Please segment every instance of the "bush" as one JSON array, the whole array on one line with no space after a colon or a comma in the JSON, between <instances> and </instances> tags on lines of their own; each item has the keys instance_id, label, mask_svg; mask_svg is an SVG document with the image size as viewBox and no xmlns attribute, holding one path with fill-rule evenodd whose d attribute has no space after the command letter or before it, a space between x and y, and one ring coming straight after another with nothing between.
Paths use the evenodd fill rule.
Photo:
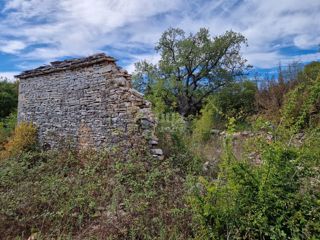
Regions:
<instances>
[{"instance_id":1,"label":"bush","mask_svg":"<svg viewBox=\"0 0 320 240\"><path fill-rule=\"evenodd\" d=\"M12 113L7 117L3 119L0 122L0 151L4 150L4 145L6 144L13 133L16 125L17 117L16 113Z\"/></svg>"},{"instance_id":2,"label":"bush","mask_svg":"<svg viewBox=\"0 0 320 240\"><path fill-rule=\"evenodd\" d=\"M199 118L194 120L193 133L193 139L196 141L208 141L211 135L211 131L213 127L219 129L223 129L229 118L233 118L236 119L236 124L238 128L240 127L245 128L247 127L245 123L247 117L255 113L255 93L257 89L256 85L252 82L248 81L244 81L242 82L232 83L226 86L219 92L207 98L205 106L201 110L201 114Z\"/></svg>"},{"instance_id":3,"label":"bush","mask_svg":"<svg viewBox=\"0 0 320 240\"><path fill-rule=\"evenodd\" d=\"M19 237L26 239L31 235L40 236L44 239L185 239L191 235L191 214L185 203L183 195L185 194L184 181L176 170L171 168L168 160L160 161L149 156L144 147L144 143L125 154L116 150L112 152L96 152L90 151L79 154L71 150L23 153L0 162L0 226L1 237L5 239L14 239Z\"/></svg>"},{"instance_id":4,"label":"bush","mask_svg":"<svg viewBox=\"0 0 320 240\"><path fill-rule=\"evenodd\" d=\"M161 114L158 120L158 125L156 131L159 138L159 147L163 149L165 156L169 158L172 168L179 168L185 176L188 173L193 173L198 172L201 167L201 160L193 154L192 149L192 140L191 136L190 131L189 121L184 120L184 119L180 114L176 113Z\"/></svg>"},{"instance_id":5,"label":"bush","mask_svg":"<svg viewBox=\"0 0 320 240\"><path fill-rule=\"evenodd\" d=\"M10 156L14 156L20 154L25 151L29 151L34 149L36 147L37 139L37 131L34 125L29 123L20 123L15 129L13 135L5 145L4 148L6 149L0 153L2 157L2 158Z\"/></svg>"},{"instance_id":6,"label":"bush","mask_svg":"<svg viewBox=\"0 0 320 240\"><path fill-rule=\"evenodd\" d=\"M309 134L303 146L298 148L280 140L269 142L262 137L254 138L255 151L261 159L257 162L250 158L236 159L231 150L231 142L227 138L225 156L219 166L219 173L217 179L212 180L200 177L190 201L195 211L195 220L200 223L197 234L200 239L317 239L320 235L320 205L319 201L320 193L319 177L320 149L319 137L320 129Z\"/></svg>"},{"instance_id":7,"label":"bush","mask_svg":"<svg viewBox=\"0 0 320 240\"><path fill-rule=\"evenodd\" d=\"M7 117L9 115L16 110L18 102L18 82L12 83L7 81L7 79L3 78L0 77L0 119Z\"/></svg>"},{"instance_id":8,"label":"bush","mask_svg":"<svg viewBox=\"0 0 320 240\"><path fill-rule=\"evenodd\" d=\"M280 122L281 115L280 111L283 105L284 101L284 97L301 79L301 72L302 68L301 64L297 62L290 63L285 69L280 65L277 74L279 79L275 80L274 75L270 80L267 75L264 79L260 79L261 83L255 97L256 101L256 105L260 115L264 115L265 118L276 123Z\"/></svg>"},{"instance_id":9,"label":"bush","mask_svg":"<svg viewBox=\"0 0 320 240\"><path fill-rule=\"evenodd\" d=\"M313 64L307 65L303 73L304 80L300 82L297 86L286 95L285 103L282 109L282 117L285 124L296 132L304 128L312 126L314 127L320 124L320 64Z\"/></svg>"},{"instance_id":10,"label":"bush","mask_svg":"<svg viewBox=\"0 0 320 240\"><path fill-rule=\"evenodd\" d=\"M216 112L218 111L214 104L213 100L209 99L207 103L201 111L201 116L197 119L194 120L194 124L193 128L192 137L193 141L198 142L208 141L211 135L211 131L214 126L214 117Z\"/></svg>"},{"instance_id":11,"label":"bush","mask_svg":"<svg viewBox=\"0 0 320 240\"><path fill-rule=\"evenodd\" d=\"M230 84L223 88L215 97L215 105L219 110L219 111L223 113L223 120L226 122L228 118L234 117L240 122L244 121L248 116L254 114L256 110L255 107L255 96L257 89L257 87L255 83L251 81L245 81L241 82L238 82Z\"/></svg>"}]
</instances>

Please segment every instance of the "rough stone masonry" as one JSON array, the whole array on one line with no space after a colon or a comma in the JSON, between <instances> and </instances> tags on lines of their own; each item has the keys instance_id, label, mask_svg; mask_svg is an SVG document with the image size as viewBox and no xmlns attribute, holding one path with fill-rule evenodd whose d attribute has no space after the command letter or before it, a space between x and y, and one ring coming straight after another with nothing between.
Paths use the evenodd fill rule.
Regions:
<instances>
[{"instance_id":1,"label":"rough stone masonry","mask_svg":"<svg viewBox=\"0 0 320 240\"><path fill-rule=\"evenodd\" d=\"M155 148L157 141L154 135L155 120L151 110L151 104L143 98L142 94L131 88L131 76L115 64L115 59L104 54L97 54L89 57L69 60L52 62L51 65L42 66L33 70L24 71L16 77L20 79L19 91L18 122L31 122L37 126L39 143L45 148L56 148L63 144L70 144L81 148L93 148L97 149L119 145L130 147L130 140L133 136L146 138L151 146L151 150L154 155L161 157L163 151Z\"/></svg>"}]
</instances>

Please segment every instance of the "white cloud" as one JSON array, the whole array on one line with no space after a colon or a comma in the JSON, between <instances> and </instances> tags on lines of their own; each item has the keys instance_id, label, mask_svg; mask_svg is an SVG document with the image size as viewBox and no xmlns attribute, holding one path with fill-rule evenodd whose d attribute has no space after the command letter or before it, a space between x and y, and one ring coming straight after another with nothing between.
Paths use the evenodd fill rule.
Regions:
<instances>
[{"instance_id":1,"label":"white cloud","mask_svg":"<svg viewBox=\"0 0 320 240\"><path fill-rule=\"evenodd\" d=\"M134 62L125 67L125 68L129 73L133 73L135 69L134 63L139 61L144 60L148 61L149 63L156 64L160 59L160 55L158 54L142 54L144 55L139 55L135 57L132 56L133 61Z\"/></svg>"},{"instance_id":2,"label":"white cloud","mask_svg":"<svg viewBox=\"0 0 320 240\"><path fill-rule=\"evenodd\" d=\"M320 44L320 36L315 36L304 34L303 35L299 35L294 38L294 44L298 47L302 49L309 49L309 48Z\"/></svg>"},{"instance_id":3,"label":"white cloud","mask_svg":"<svg viewBox=\"0 0 320 240\"><path fill-rule=\"evenodd\" d=\"M15 81L15 80L14 76L20 74L17 72L0 72L0 80L2 76L4 78L5 78L10 81Z\"/></svg>"},{"instance_id":4,"label":"white cloud","mask_svg":"<svg viewBox=\"0 0 320 240\"><path fill-rule=\"evenodd\" d=\"M0 41L0 52L8 53L15 54L13 53L18 53L19 51L24 49L26 46L26 44L24 42L15 40L10 40L8 41Z\"/></svg>"},{"instance_id":5,"label":"white cloud","mask_svg":"<svg viewBox=\"0 0 320 240\"><path fill-rule=\"evenodd\" d=\"M280 63L284 65L287 65L293 62L300 62L302 63L314 61L319 61L320 59L320 53L303 54L295 56L285 56L281 55L275 51L271 52L251 53L247 53L246 56L249 62L254 62L256 67L263 68L269 68L277 66Z\"/></svg>"},{"instance_id":6,"label":"white cloud","mask_svg":"<svg viewBox=\"0 0 320 240\"><path fill-rule=\"evenodd\" d=\"M253 52L251 53L249 52L245 54L247 58L249 63L255 63L255 66L257 66L261 68L269 68L269 67L277 65L281 56L275 51L271 52Z\"/></svg>"},{"instance_id":7,"label":"white cloud","mask_svg":"<svg viewBox=\"0 0 320 240\"><path fill-rule=\"evenodd\" d=\"M134 40L137 31L128 31L127 26L137 24L143 22L147 23L149 18L159 14L178 9L181 4L181 0L176 1L164 0L153 1L145 0L132 1L120 0L99 0L93 1L85 0L81 1L75 0L50 0L44 1L38 0L24 1L18 0L8 1L3 11L8 14L1 27L0 31L12 36L14 38L24 38L26 44L45 44L37 48L26 54L25 57L35 59L42 59L55 58L69 55L86 55L95 52L107 45L115 46L120 45L124 46L133 44L130 39ZM125 36L130 32L131 38ZM147 36L146 41L151 38ZM142 28L142 33L146 30ZM157 32L157 37L161 32Z\"/></svg>"},{"instance_id":8,"label":"white cloud","mask_svg":"<svg viewBox=\"0 0 320 240\"><path fill-rule=\"evenodd\" d=\"M297 56L295 56L292 58L286 58L285 61L287 63L289 63L293 61L303 62L320 61L320 53L313 53L311 54L305 54Z\"/></svg>"},{"instance_id":9,"label":"white cloud","mask_svg":"<svg viewBox=\"0 0 320 240\"><path fill-rule=\"evenodd\" d=\"M23 56L28 59L47 61L58 57L86 55L106 49L108 54L108 47L116 48L135 61L156 54L152 52L146 53L144 49L152 49L163 31L169 27L180 27L187 31L195 32L201 27L208 27L213 35L220 34L229 29L241 32L248 38L249 46L244 52L251 64L260 67L272 67L280 61L287 61L287 59L295 59L282 54L279 50L284 47L293 46L303 49L315 48L320 42L320 4L319 0L270 0L266 1L254 0L218 0L214 1L194 0L129 0L45 0L8 0L2 12L5 18L0 21L0 39L11 39L0 46L0 51ZM300 57L306 59L318 58L317 54ZM133 64L128 64L131 72ZM132 56L132 52L140 53Z\"/></svg>"}]
</instances>

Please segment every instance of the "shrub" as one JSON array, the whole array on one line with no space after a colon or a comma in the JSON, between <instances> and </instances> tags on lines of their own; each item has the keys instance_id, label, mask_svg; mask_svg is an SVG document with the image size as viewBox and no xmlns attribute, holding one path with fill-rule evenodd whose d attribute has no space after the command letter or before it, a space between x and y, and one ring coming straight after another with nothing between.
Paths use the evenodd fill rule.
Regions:
<instances>
[{"instance_id":1,"label":"shrub","mask_svg":"<svg viewBox=\"0 0 320 240\"><path fill-rule=\"evenodd\" d=\"M18 102L18 82L12 83L7 81L7 79L5 78L0 77L0 119L1 119L6 117L16 110Z\"/></svg>"},{"instance_id":2,"label":"shrub","mask_svg":"<svg viewBox=\"0 0 320 240\"><path fill-rule=\"evenodd\" d=\"M199 171L200 165L201 160L193 154L191 147L192 141L191 137L190 130L189 122L185 120L180 114L176 113L161 114L158 120L158 125L156 131L159 138L159 146L163 149L165 156L169 158L172 168L179 168L185 174Z\"/></svg>"},{"instance_id":3,"label":"shrub","mask_svg":"<svg viewBox=\"0 0 320 240\"><path fill-rule=\"evenodd\" d=\"M281 115L280 111L283 105L284 101L284 97L301 79L301 72L302 68L301 64L297 62L290 63L285 69L280 65L277 73L279 79L275 80L274 75L270 80L267 75L265 78L259 80L263 82L261 83L255 97L256 101L256 105L260 115L264 115L265 118L272 121L276 123L280 122Z\"/></svg>"},{"instance_id":4,"label":"shrub","mask_svg":"<svg viewBox=\"0 0 320 240\"><path fill-rule=\"evenodd\" d=\"M305 80L300 82L297 86L286 95L285 103L282 109L282 116L284 123L295 131L298 131L306 127L311 127L309 126L320 124L320 65L315 65L318 66L318 76L315 76L315 69L311 68L313 71L306 67L304 74ZM309 78L309 75L313 76L315 78ZM307 72L311 70L311 73Z\"/></svg>"},{"instance_id":5,"label":"shrub","mask_svg":"<svg viewBox=\"0 0 320 240\"><path fill-rule=\"evenodd\" d=\"M192 135L193 141L198 142L208 141L211 135L211 131L214 125L214 117L217 110L212 99L209 99L207 103L201 111L201 116L197 119L195 119L193 129Z\"/></svg>"},{"instance_id":6,"label":"shrub","mask_svg":"<svg viewBox=\"0 0 320 240\"><path fill-rule=\"evenodd\" d=\"M14 239L19 237L26 239L31 235L40 236L44 239L185 239L191 235L191 214L184 200L185 191L183 178L178 177L179 173L176 169L172 169L169 160L160 161L149 156L146 151L145 144L141 144L127 154L116 150L112 152L102 151L98 152L90 151L80 153L70 150L39 152L25 152L0 163L0 227L1 237L5 239Z\"/></svg>"},{"instance_id":7,"label":"shrub","mask_svg":"<svg viewBox=\"0 0 320 240\"><path fill-rule=\"evenodd\" d=\"M206 99L206 104L201 110L201 114L199 118L194 121L193 132L193 139L196 141L201 141L203 142L208 141L211 135L211 131L213 127L219 129L224 128L229 118L234 118L236 121L237 128L241 127L246 128L245 123L247 117L255 113L255 93L257 89L256 85L252 82L248 81L243 81L229 84L223 88L216 94L211 96Z\"/></svg>"},{"instance_id":8,"label":"shrub","mask_svg":"<svg viewBox=\"0 0 320 240\"><path fill-rule=\"evenodd\" d=\"M195 220L200 223L197 234L200 239L317 239L320 235L320 206L319 202L320 192L319 178L320 146L318 139L320 131L319 129L308 134L308 139L302 147L298 148L280 140L271 142L259 137L254 140L255 148L261 159L259 163L253 161L249 156L242 159L236 159L233 154L230 140L226 139L226 150L223 160L220 164L218 177L213 180L201 177L190 200L195 212Z\"/></svg>"},{"instance_id":9,"label":"shrub","mask_svg":"<svg viewBox=\"0 0 320 240\"><path fill-rule=\"evenodd\" d=\"M219 110L219 111L223 113L223 118L226 122L228 118L233 117L237 119L241 122L245 120L247 116L251 115L256 112L255 105L255 96L257 89L256 83L247 80L247 81L238 82L232 83L223 88L215 97L215 105Z\"/></svg>"},{"instance_id":10,"label":"shrub","mask_svg":"<svg viewBox=\"0 0 320 240\"><path fill-rule=\"evenodd\" d=\"M1 152L2 157L14 156L20 154L25 151L29 151L34 149L36 145L37 141L37 131L34 125L29 123L20 123L15 129L13 135L9 141L4 146L5 150Z\"/></svg>"},{"instance_id":11,"label":"shrub","mask_svg":"<svg viewBox=\"0 0 320 240\"><path fill-rule=\"evenodd\" d=\"M4 150L4 146L7 142L9 138L12 134L14 131L16 124L17 117L16 113L12 113L1 121L0 122L0 151L3 150Z\"/></svg>"}]
</instances>

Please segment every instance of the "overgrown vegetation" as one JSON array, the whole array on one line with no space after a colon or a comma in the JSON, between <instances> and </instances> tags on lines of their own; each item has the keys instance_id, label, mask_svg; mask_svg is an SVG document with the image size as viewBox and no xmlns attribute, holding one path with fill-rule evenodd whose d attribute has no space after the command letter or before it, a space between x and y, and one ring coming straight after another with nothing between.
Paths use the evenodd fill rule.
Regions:
<instances>
[{"instance_id":1,"label":"overgrown vegetation","mask_svg":"<svg viewBox=\"0 0 320 240\"><path fill-rule=\"evenodd\" d=\"M181 29L170 28L163 33L155 49L161 54L161 59L158 64L154 65L144 61L137 63L135 73L133 77L135 87L146 95L159 110L175 111L184 116L187 116L198 113L203 105L205 98L220 89L228 83L243 75L248 67L245 60L240 53L241 47L246 44L246 40L244 36L239 33L228 31L222 35L212 38L209 33L208 29L202 28L195 34L188 35Z\"/></svg>"},{"instance_id":2,"label":"overgrown vegetation","mask_svg":"<svg viewBox=\"0 0 320 240\"><path fill-rule=\"evenodd\" d=\"M246 40L239 34L228 32L224 35L211 39L205 29L187 38L180 29L170 29L164 33L157 48L162 55L161 61L154 66L142 61L137 66L136 85L144 90L147 98L151 100L158 119L157 134L160 146L164 151L165 159L160 161L150 156L146 143L139 139L130 139L136 147L127 153L115 146L112 150L79 152L71 148L43 151L36 145L36 127L25 122L16 126L15 107L0 120L0 212L0 230L2 239L26 239L31 236L35 239L312 239L320 239L320 100L320 65L318 61L305 65L293 64L286 68L279 67L278 78L261 85L238 77L245 71L244 61L239 52L241 44ZM213 59L213 55L228 46L233 52ZM228 72L231 64L237 72ZM211 68L201 68L205 63Z\"/></svg>"},{"instance_id":3,"label":"overgrown vegetation","mask_svg":"<svg viewBox=\"0 0 320 240\"><path fill-rule=\"evenodd\" d=\"M11 83L5 78L0 77L0 119L7 117L11 113L16 109L18 101L18 82Z\"/></svg>"},{"instance_id":4,"label":"overgrown vegetation","mask_svg":"<svg viewBox=\"0 0 320 240\"><path fill-rule=\"evenodd\" d=\"M14 113L12 113L8 116L0 120L0 151L3 150L5 145L10 137L14 131L16 124L17 119L16 121L17 115Z\"/></svg>"},{"instance_id":5,"label":"overgrown vegetation","mask_svg":"<svg viewBox=\"0 0 320 240\"><path fill-rule=\"evenodd\" d=\"M185 195L184 180L179 171L172 167L169 160L160 162L149 156L141 144L140 148L133 149L129 154L123 154L115 148L113 152L95 152L91 151L80 153L67 149L59 151L51 151L43 152L26 150L23 154L11 156L0 162L0 205L5 207L0 208L0 231L5 238L10 239L17 237L24 239L32 235L38 239L134 239L184 239L191 234L191 213L185 206L184 193ZM16 131L16 136L20 136L27 131L19 126ZM35 132L29 128L29 137Z\"/></svg>"},{"instance_id":6,"label":"overgrown vegetation","mask_svg":"<svg viewBox=\"0 0 320 240\"><path fill-rule=\"evenodd\" d=\"M191 198L191 204L194 208L196 221L200 223L196 232L199 239L318 239L320 235L320 205L319 201L320 193L320 172L319 168L320 160L320 145L318 140L320 132L319 128L309 133L303 145L299 147L289 144L274 132L275 141L269 142L264 138L259 137L251 140L254 145L250 150L259 151L259 163L255 162L249 156L239 159L235 157L230 146L232 139L226 139L226 149L218 168L218 176L213 180L208 176L199 178L199 183L194 190L194 194Z\"/></svg>"},{"instance_id":7,"label":"overgrown vegetation","mask_svg":"<svg viewBox=\"0 0 320 240\"><path fill-rule=\"evenodd\" d=\"M303 80L288 93L285 100L285 104L282 109L283 115L283 120L288 127L293 127L295 131L299 131L307 127L315 127L319 125L320 121L319 115L320 109L320 63L315 62L306 66L304 70L300 73Z\"/></svg>"},{"instance_id":8,"label":"overgrown vegetation","mask_svg":"<svg viewBox=\"0 0 320 240\"><path fill-rule=\"evenodd\" d=\"M18 155L31 150L34 150L36 146L36 127L29 123L19 123L21 124L17 125L11 137L8 142L4 145L4 150L0 152L0 159L2 158L6 158Z\"/></svg>"}]
</instances>

